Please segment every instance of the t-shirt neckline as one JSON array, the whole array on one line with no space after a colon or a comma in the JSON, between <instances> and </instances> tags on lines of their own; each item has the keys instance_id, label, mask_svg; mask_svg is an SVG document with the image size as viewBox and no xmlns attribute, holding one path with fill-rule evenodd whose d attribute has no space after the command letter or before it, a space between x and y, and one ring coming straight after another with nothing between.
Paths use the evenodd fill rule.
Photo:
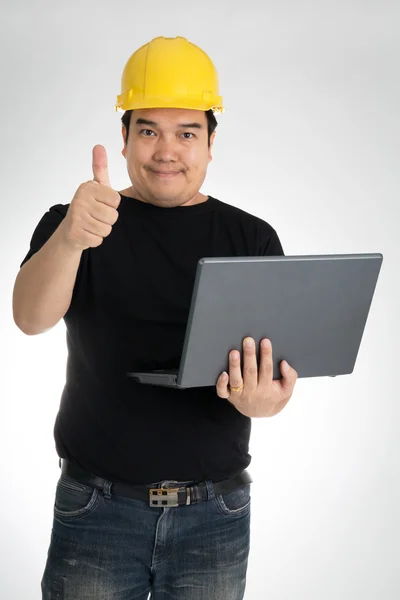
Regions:
<instances>
[{"instance_id":1,"label":"t-shirt neckline","mask_svg":"<svg viewBox=\"0 0 400 600\"><path fill-rule=\"evenodd\" d=\"M136 211L158 213L166 216L175 215L187 215L200 214L208 211L214 208L215 204L215 200L212 196L208 195L208 200L194 205L173 207L161 207L145 202L133 197L129 197L124 195L119 192L123 204L129 206L129 208Z\"/></svg>"}]
</instances>

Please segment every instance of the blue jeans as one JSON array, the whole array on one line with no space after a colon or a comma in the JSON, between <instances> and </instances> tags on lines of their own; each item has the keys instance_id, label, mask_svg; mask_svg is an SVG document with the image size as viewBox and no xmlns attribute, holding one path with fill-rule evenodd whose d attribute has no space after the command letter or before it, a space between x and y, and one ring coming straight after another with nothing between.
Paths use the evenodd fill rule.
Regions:
<instances>
[{"instance_id":1,"label":"blue jeans","mask_svg":"<svg viewBox=\"0 0 400 600\"><path fill-rule=\"evenodd\" d=\"M250 483L232 492L215 495L211 482L207 480L208 499L200 503L175 507L152 507L144 501L118 496L112 493L112 482L106 482L103 489L82 484L71 477L61 474L56 487L53 524L46 564L41 584L42 600L148 600L149 596L153 600L242 600L244 596L250 541ZM177 487L188 482L163 481L150 484L155 488L160 482L165 487Z\"/></svg>"}]
</instances>

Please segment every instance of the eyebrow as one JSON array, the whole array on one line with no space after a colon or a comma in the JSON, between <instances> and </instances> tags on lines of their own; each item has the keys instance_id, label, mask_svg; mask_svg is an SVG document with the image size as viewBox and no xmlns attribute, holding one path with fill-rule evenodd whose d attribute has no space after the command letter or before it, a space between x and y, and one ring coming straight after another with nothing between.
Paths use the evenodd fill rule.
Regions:
<instances>
[{"instance_id":1,"label":"eyebrow","mask_svg":"<svg viewBox=\"0 0 400 600\"><path fill-rule=\"evenodd\" d=\"M203 125L199 123L195 122L191 123L179 123L177 126L180 128L192 128L203 129ZM154 127L158 127L159 126L156 122L142 118L138 118L136 121L136 125L149 125Z\"/></svg>"}]
</instances>

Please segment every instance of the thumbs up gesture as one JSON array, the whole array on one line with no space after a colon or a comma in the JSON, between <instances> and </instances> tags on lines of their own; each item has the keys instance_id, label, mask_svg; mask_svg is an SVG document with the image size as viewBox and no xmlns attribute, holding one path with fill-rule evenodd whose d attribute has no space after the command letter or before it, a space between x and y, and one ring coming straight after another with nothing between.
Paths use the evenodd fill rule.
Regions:
<instances>
[{"instance_id":1,"label":"thumbs up gesture","mask_svg":"<svg viewBox=\"0 0 400 600\"><path fill-rule=\"evenodd\" d=\"M71 248L82 251L88 248L94 248L100 246L104 238L111 234L112 228L119 216L117 209L121 200L120 194L112 189L109 179L106 149L100 145L96 145L93 149L92 161L93 175L93 180L82 183L77 190L72 200L67 213L61 225L65 240Z\"/></svg>"}]
</instances>

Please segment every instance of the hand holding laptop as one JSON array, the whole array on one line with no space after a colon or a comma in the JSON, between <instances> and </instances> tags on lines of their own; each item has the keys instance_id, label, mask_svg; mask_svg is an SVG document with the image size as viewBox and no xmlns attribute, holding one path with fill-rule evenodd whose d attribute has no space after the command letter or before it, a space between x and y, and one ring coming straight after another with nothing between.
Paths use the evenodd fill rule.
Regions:
<instances>
[{"instance_id":1,"label":"hand holding laptop","mask_svg":"<svg viewBox=\"0 0 400 600\"><path fill-rule=\"evenodd\" d=\"M218 379L216 387L218 396L231 402L240 413L248 417L270 417L280 412L291 398L298 376L297 372L284 360L280 364L282 379L273 380L273 370L272 347L271 342L265 338L260 343L260 369L258 370L255 341L250 336L243 340L244 366L242 376L240 354L236 349L229 353L229 375L224 371Z\"/></svg>"}]
</instances>

